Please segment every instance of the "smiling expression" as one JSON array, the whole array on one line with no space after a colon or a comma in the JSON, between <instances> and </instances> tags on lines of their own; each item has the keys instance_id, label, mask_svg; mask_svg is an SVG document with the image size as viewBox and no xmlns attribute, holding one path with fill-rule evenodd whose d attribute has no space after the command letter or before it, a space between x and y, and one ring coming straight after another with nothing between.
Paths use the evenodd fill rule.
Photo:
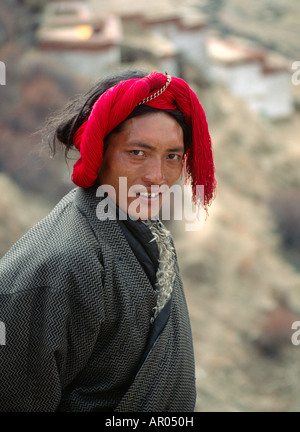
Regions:
<instances>
[{"instance_id":1,"label":"smiling expression","mask_svg":"<svg viewBox=\"0 0 300 432\"><path fill-rule=\"evenodd\" d=\"M101 185L112 185L116 193L116 204L129 214L136 216L136 210L141 220L157 215L162 205L163 195L161 190L170 188L180 177L184 152L184 144L182 128L174 118L163 112L140 115L126 120L120 132L111 134L108 138L107 147L99 173L99 180ZM119 178L124 176L127 180L127 196L120 194Z\"/></svg>"}]
</instances>

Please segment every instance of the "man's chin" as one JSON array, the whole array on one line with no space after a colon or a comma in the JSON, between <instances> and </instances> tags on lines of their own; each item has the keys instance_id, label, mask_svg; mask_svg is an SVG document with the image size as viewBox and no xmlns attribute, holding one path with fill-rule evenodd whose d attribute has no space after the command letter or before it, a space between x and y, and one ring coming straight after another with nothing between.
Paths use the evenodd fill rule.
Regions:
<instances>
[{"instance_id":1,"label":"man's chin","mask_svg":"<svg viewBox=\"0 0 300 432\"><path fill-rule=\"evenodd\" d=\"M150 208L147 206L143 206L141 205L134 209L129 206L128 211L128 215L131 219L136 220L137 220L158 219L158 215L160 210L160 205L151 206Z\"/></svg>"}]
</instances>

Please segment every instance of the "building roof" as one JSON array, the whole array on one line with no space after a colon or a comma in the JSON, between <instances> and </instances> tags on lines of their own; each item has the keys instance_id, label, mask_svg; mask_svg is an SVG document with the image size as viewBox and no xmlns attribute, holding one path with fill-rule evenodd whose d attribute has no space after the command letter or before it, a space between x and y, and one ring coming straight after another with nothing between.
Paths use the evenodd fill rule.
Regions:
<instances>
[{"instance_id":1,"label":"building roof","mask_svg":"<svg viewBox=\"0 0 300 432\"><path fill-rule=\"evenodd\" d=\"M285 59L280 55L278 53L274 53L270 51L266 53L262 67L262 71L265 75L283 72L289 72L290 70L290 66L286 59Z\"/></svg>"},{"instance_id":2,"label":"building roof","mask_svg":"<svg viewBox=\"0 0 300 432\"><path fill-rule=\"evenodd\" d=\"M68 49L72 50L77 49L85 50L104 49L119 44L122 32L119 19L114 16L106 16L104 21L95 26L91 23L88 24L56 26L51 27L43 26L38 29L36 37L40 47L51 49L60 50L64 50Z\"/></svg>"},{"instance_id":3,"label":"building roof","mask_svg":"<svg viewBox=\"0 0 300 432\"><path fill-rule=\"evenodd\" d=\"M46 4L43 15L42 20L42 27L53 27L68 26L77 25L87 23L91 23L93 20L93 16L92 11L89 5L81 1L65 1L53 2L53 1Z\"/></svg>"},{"instance_id":4,"label":"building roof","mask_svg":"<svg viewBox=\"0 0 300 432\"><path fill-rule=\"evenodd\" d=\"M210 37L208 40L208 52L211 59L218 62L225 64L229 66L233 66L239 64L253 62L262 61L265 55L265 50L250 47L236 39L220 39L216 37Z\"/></svg>"},{"instance_id":5,"label":"building roof","mask_svg":"<svg viewBox=\"0 0 300 432\"><path fill-rule=\"evenodd\" d=\"M273 53L264 49L250 46L248 42L235 38L225 39L221 39L214 37L210 37L208 40L208 52L211 59L227 66L235 66L241 64L249 63L253 62L260 63L261 71L264 75L269 74L276 73L288 70L288 65L285 59L277 53Z\"/></svg>"}]
</instances>

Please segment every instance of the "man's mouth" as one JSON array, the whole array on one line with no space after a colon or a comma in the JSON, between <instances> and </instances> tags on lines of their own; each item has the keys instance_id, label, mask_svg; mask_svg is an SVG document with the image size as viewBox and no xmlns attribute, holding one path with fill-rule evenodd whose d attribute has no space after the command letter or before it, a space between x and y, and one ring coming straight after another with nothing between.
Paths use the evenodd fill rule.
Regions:
<instances>
[{"instance_id":1,"label":"man's mouth","mask_svg":"<svg viewBox=\"0 0 300 432\"><path fill-rule=\"evenodd\" d=\"M138 196L149 199L153 199L158 198L161 194L160 192L154 193L141 192L137 192L137 196L140 197Z\"/></svg>"}]
</instances>

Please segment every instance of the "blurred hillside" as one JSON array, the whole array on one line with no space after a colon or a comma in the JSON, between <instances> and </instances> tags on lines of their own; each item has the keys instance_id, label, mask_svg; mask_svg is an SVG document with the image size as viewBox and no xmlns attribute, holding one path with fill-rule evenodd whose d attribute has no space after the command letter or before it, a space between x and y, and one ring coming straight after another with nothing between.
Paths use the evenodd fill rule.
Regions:
<instances>
[{"instance_id":1,"label":"blurred hillside","mask_svg":"<svg viewBox=\"0 0 300 432\"><path fill-rule=\"evenodd\" d=\"M296 0L288 0L284 1L278 0L246 0L242 2L235 0L196 0L191 2L206 13L212 27L223 35L233 35L248 38L264 47L278 52L289 59L296 60L300 58L299 35L299 27L300 3Z\"/></svg>"},{"instance_id":2,"label":"blurred hillside","mask_svg":"<svg viewBox=\"0 0 300 432\"><path fill-rule=\"evenodd\" d=\"M281 196L289 192L290 202L298 203L297 210L298 218L292 229L299 236L300 182L299 113L287 123L275 124L267 123L256 117L222 88L215 88L207 97L215 102L216 111L210 126L214 144L218 186L217 196L202 231L189 233L173 228L190 310L194 335L197 364L198 392L197 411L300 411L299 385L297 378L299 371L299 348L291 344L291 323L300 318L300 285L299 258L296 265L284 258L282 233L278 227L270 201L275 200L280 205ZM288 220L289 209L282 206L282 211ZM281 298L286 299L286 306L280 310Z\"/></svg>"},{"instance_id":3,"label":"blurred hillside","mask_svg":"<svg viewBox=\"0 0 300 432\"><path fill-rule=\"evenodd\" d=\"M65 171L64 159L60 153L55 164L49 157L49 149L46 136L41 146L41 135L39 131L43 126L46 118L53 112L60 108L70 99L87 87L90 83L75 74L71 76L69 71L53 60L44 55L35 48L35 34L39 21L43 2L26 1L20 2L12 0L3 3L0 10L0 24L2 31L0 35L0 59L6 64L6 85L0 87L0 108L1 112L0 121L0 170L6 173L25 190L42 194L45 200L54 203L70 189L69 173Z\"/></svg>"},{"instance_id":4,"label":"blurred hillside","mask_svg":"<svg viewBox=\"0 0 300 432\"><path fill-rule=\"evenodd\" d=\"M194 87L207 113L214 149L218 185L217 196L209 211L209 215L201 231L190 233L184 231L184 226L178 222L171 224L170 228L174 236L192 322L196 357L198 397L196 411L300 411L299 356L300 348L291 344L291 323L300 318L300 172L300 115L298 110L289 120L273 123L254 114L220 85L199 88L195 83ZM34 36L40 12L37 2L4 1L0 11L0 21L5 31L0 32L0 59L7 64L7 86L0 86L0 171L0 184L2 192L0 198L0 257L4 254L14 242L48 211L65 192L73 187L69 180L70 174L60 153L54 160L49 159L47 143L41 148L40 135L31 135L41 128L47 114L63 105L69 98L90 86L89 82L62 67L34 49ZM283 3L278 1L250 2L199 0L191 2L207 13L212 31L250 37L294 60L300 60L295 24L299 17L298 2L291 0ZM297 95L300 89L295 87L292 91Z\"/></svg>"}]
</instances>

